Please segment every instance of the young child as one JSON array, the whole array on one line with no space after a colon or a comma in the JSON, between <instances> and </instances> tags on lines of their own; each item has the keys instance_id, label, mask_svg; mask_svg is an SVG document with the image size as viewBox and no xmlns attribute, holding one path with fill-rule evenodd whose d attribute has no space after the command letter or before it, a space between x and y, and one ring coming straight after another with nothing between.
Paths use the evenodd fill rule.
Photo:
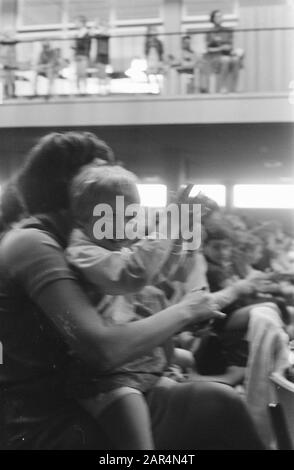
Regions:
<instances>
[{"instance_id":1,"label":"young child","mask_svg":"<svg viewBox=\"0 0 294 470\"><path fill-rule=\"evenodd\" d=\"M119 166L87 166L74 180L71 193L72 209L77 227L72 232L67 252L68 260L79 272L86 283L90 297L107 323L114 324L124 324L155 313L167 307L167 300L163 291L152 284L173 253L174 242L167 239L161 240L152 235L135 243L127 240L109 239L96 240L93 231L93 208L100 203L109 204L113 210L114 234L115 226L116 196L123 196L125 205L140 202L136 184L136 176ZM161 379L168 363L165 347L156 347L147 355L108 373L99 373L87 370L83 364L75 365L75 370L71 378L70 388L74 396L87 411L98 420L116 449L154 449L148 409L143 395ZM124 225L130 220L125 216Z\"/></svg>"}]
</instances>

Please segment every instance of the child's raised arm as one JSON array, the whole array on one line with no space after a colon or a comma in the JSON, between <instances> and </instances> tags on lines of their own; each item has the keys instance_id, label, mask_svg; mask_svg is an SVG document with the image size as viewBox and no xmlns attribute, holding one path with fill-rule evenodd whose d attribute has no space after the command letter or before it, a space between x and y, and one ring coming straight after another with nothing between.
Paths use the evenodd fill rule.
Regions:
<instances>
[{"instance_id":1,"label":"child's raised arm","mask_svg":"<svg viewBox=\"0 0 294 470\"><path fill-rule=\"evenodd\" d=\"M73 244L67 248L67 257L70 263L76 267L83 275L87 280L99 288L104 294L119 295L138 291L143 287L151 282L154 277L161 269L168 257L174 241L167 239L158 239L155 234L136 242L130 250L125 248L120 251L111 251L97 245L85 238L77 244Z\"/></svg>"}]
</instances>

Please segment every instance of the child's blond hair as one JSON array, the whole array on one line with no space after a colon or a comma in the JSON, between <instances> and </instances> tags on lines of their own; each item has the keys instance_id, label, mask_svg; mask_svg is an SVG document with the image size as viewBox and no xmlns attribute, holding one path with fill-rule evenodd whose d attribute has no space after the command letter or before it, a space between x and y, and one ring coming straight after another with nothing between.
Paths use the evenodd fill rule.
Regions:
<instances>
[{"instance_id":1,"label":"child's blond hair","mask_svg":"<svg viewBox=\"0 0 294 470\"><path fill-rule=\"evenodd\" d=\"M77 224L83 224L91 220L94 207L98 204L106 204L114 200L114 196L124 196L128 202L139 203L139 197L136 185L137 181L136 175L131 172L118 165L113 166L107 165L95 165L91 164L84 167L73 180L70 189L70 197L72 213Z\"/></svg>"}]
</instances>

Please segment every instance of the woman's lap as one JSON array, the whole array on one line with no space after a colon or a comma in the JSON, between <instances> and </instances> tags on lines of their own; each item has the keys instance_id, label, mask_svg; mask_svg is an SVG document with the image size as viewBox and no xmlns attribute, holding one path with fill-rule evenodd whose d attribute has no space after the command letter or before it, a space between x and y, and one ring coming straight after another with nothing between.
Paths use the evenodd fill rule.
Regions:
<instances>
[{"instance_id":1,"label":"woman's lap","mask_svg":"<svg viewBox=\"0 0 294 470\"><path fill-rule=\"evenodd\" d=\"M173 385L158 385L147 398L150 409L156 449L177 450L222 449L262 449L262 444L257 434L251 419L244 404L235 391L226 385L206 382L188 382Z\"/></svg>"},{"instance_id":2,"label":"woman's lap","mask_svg":"<svg viewBox=\"0 0 294 470\"><path fill-rule=\"evenodd\" d=\"M147 397L147 402L149 406L156 449L177 450L222 449L261 449L262 445L257 435L252 422L243 403L236 393L230 387L220 384L205 382L194 383L196 382L178 383L166 379L152 390ZM98 423L84 412L78 406L69 411L57 414L35 429L29 438L15 442L10 448L18 449L49 450L110 450L111 446L107 441Z\"/></svg>"}]
</instances>

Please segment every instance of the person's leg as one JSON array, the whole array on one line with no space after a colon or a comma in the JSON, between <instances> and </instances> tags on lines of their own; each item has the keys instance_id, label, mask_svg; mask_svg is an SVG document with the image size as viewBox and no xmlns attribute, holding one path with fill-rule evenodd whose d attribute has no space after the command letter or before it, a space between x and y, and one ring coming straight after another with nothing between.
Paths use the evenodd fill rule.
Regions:
<instances>
[{"instance_id":1,"label":"person's leg","mask_svg":"<svg viewBox=\"0 0 294 470\"><path fill-rule=\"evenodd\" d=\"M232 365L227 367L225 372L223 374L215 375L199 375L196 371L192 371L191 376L191 380L195 381L209 382L213 382L225 384L234 387L240 384L244 381L245 372L243 367L236 366Z\"/></svg>"},{"instance_id":2,"label":"person's leg","mask_svg":"<svg viewBox=\"0 0 294 470\"><path fill-rule=\"evenodd\" d=\"M208 55L204 54L198 63L199 73L199 89L201 93L208 93L209 91L209 86L210 66L210 59Z\"/></svg>"},{"instance_id":3,"label":"person's leg","mask_svg":"<svg viewBox=\"0 0 294 470\"><path fill-rule=\"evenodd\" d=\"M53 67L52 65L48 65L47 74L47 96L51 96L53 91L54 77L54 72Z\"/></svg>"},{"instance_id":4,"label":"person's leg","mask_svg":"<svg viewBox=\"0 0 294 470\"><path fill-rule=\"evenodd\" d=\"M240 64L240 58L236 56L232 56L231 59L230 66L230 70L228 80L228 90L233 93L237 91L238 82L239 78Z\"/></svg>"},{"instance_id":5,"label":"person's leg","mask_svg":"<svg viewBox=\"0 0 294 470\"><path fill-rule=\"evenodd\" d=\"M191 383L173 384L169 386L158 386L149 394L148 399L152 421L155 445L156 449L185 450L189 449L202 450L214 449L235 450L264 449L244 403L234 390L225 385L203 382Z\"/></svg>"},{"instance_id":6,"label":"person's leg","mask_svg":"<svg viewBox=\"0 0 294 470\"><path fill-rule=\"evenodd\" d=\"M76 56L76 83L77 91L79 94L81 90L80 86L81 88L82 70L82 57L80 56Z\"/></svg>"},{"instance_id":7,"label":"person's leg","mask_svg":"<svg viewBox=\"0 0 294 470\"><path fill-rule=\"evenodd\" d=\"M124 388L105 394L102 402L99 397L81 401L81 403L86 411L97 420L97 422L113 446L113 450L150 450L154 449L149 410L144 397L139 391L130 389L126 392L120 393Z\"/></svg>"},{"instance_id":8,"label":"person's leg","mask_svg":"<svg viewBox=\"0 0 294 470\"><path fill-rule=\"evenodd\" d=\"M7 78L8 96L11 98L15 96L15 74L13 69L8 69L7 74Z\"/></svg>"},{"instance_id":9,"label":"person's leg","mask_svg":"<svg viewBox=\"0 0 294 470\"><path fill-rule=\"evenodd\" d=\"M119 399L103 412L100 418L100 422L107 436L115 445L115 450L150 450L154 449L149 410L145 400L143 396L138 394L130 394Z\"/></svg>"},{"instance_id":10,"label":"person's leg","mask_svg":"<svg viewBox=\"0 0 294 470\"><path fill-rule=\"evenodd\" d=\"M34 72L33 87L33 92L34 96L37 96L38 94L38 84L39 74L41 70L40 71L40 66L36 67L36 68Z\"/></svg>"},{"instance_id":11,"label":"person's leg","mask_svg":"<svg viewBox=\"0 0 294 470\"><path fill-rule=\"evenodd\" d=\"M4 95L5 99L9 98L9 94L8 81L8 71L6 70L4 70L4 74L2 75L4 75L3 86Z\"/></svg>"},{"instance_id":12,"label":"person's leg","mask_svg":"<svg viewBox=\"0 0 294 470\"><path fill-rule=\"evenodd\" d=\"M83 94L87 93L87 73L88 63L88 59L86 56L82 56L81 59L81 73L80 82L82 86L82 92Z\"/></svg>"},{"instance_id":13,"label":"person's leg","mask_svg":"<svg viewBox=\"0 0 294 470\"><path fill-rule=\"evenodd\" d=\"M222 55L221 55L219 59L220 61L220 71L219 76L218 87L217 92L229 91L228 83L229 73L230 75L231 60L230 56Z\"/></svg>"}]
</instances>

